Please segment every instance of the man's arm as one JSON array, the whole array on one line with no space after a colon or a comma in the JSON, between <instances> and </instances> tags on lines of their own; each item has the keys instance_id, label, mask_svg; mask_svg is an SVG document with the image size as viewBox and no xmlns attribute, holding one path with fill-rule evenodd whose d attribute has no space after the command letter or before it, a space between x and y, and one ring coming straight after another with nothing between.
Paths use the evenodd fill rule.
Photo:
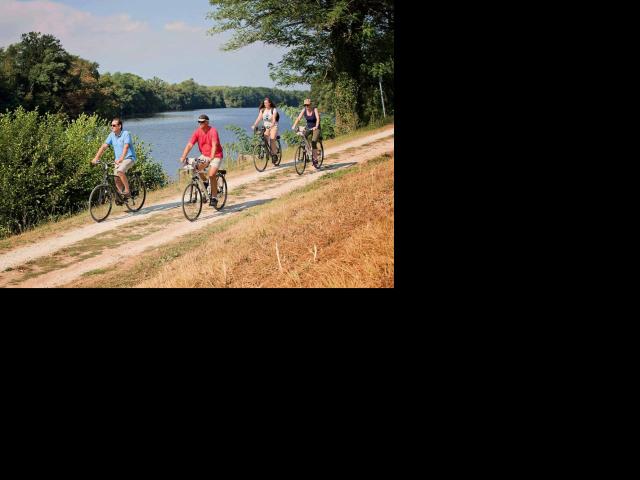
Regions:
<instances>
[{"instance_id":1,"label":"man's arm","mask_svg":"<svg viewBox=\"0 0 640 480\"><path fill-rule=\"evenodd\" d=\"M182 162L184 162L186 157L191 149L192 149L194 145L192 143L188 143L185 148L181 157L179 161Z\"/></svg>"},{"instance_id":2,"label":"man's arm","mask_svg":"<svg viewBox=\"0 0 640 480\"><path fill-rule=\"evenodd\" d=\"M108 146L105 142L99 149L94 158L91 162L93 164L97 164L99 161L104 152L108 147Z\"/></svg>"},{"instance_id":3,"label":"man's arm","mask_svg":"<svg viewBox=\"0 0 640 480\"><path fill-rule=\"evenodd\" d=\"M212 145L211 158L213 159L215 156L218 144L220 143L220 141L218 133L216 129L214 129L211 137L212 141Z\"/></svg>"}]
</instances>

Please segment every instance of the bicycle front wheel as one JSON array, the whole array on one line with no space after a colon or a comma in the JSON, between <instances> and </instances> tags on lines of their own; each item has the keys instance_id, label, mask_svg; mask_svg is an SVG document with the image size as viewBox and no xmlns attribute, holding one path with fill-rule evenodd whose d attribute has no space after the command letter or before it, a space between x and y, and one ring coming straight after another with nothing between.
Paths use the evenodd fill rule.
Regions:
<instances>
[{"instance_id":1,"label":"bicycle front wheel","mask_svg":"<svg viewBox=\"0 0 640 480\"><path fill-rule=\"evenodd\" d=\"M97 185L92 191L89 198L89 208L92 218L99 223L106 219L110 213L112 206L113 196L110 187L106 185Z\"/></svg>"},{"instance_id":2,"label":"bicycle front wheel","mask_svg":"<svg viewBox=\"0 0 640 480\"><path fill-rule=\"evenodd\" d=\"M253 152L253 157L254 165L257 171L260 172L264 171L267 165L269 158L268 152L265 150L264 145L262 143L255 145Z\"/></svg>"},{"instance_id":3,"label":"bicycle front wheel","mask_svg":"<svg viewBox=\"0 0 640 480\"><path fill-rule=\"evenodd\" d=\"M217 204L214 208L217 210L221 210L225 206L227 198L227 185L225 177L222 175L217 175L217 194L216 196L217 200Z\"/></svg>"},{"instance_id":4,"label":"bicycle front wheel","mask_svg":"<svg viewBox=\"0 0 640 480\"><path fill-rule=\"evenodd\" d=\"M146 187L140 175L133 175L129 180L129 189L131 194L131 198L125 203L127 209L132 212L136 212L140 210L144 204L146 197Z\"/></svg>"},{"instance_id":5,"label":"bicycle front wheel","mask_svg":"<svg viewBox=\"0 0 640 480\"><path fill-rule=\"evenodd\" d=\"M182 207L185 217L190 221L195 221L199 216L202 210L203 198L200 188L195 183L190 183L184 190L182 201Z\"/></svg>"},{"instance_id":6,"label":"bicycle front wheel","mask_svg":"<svg viewBox=\"0 0 640 480\"><path fill-rule=\"evenodd\" d=\"M304 146L300 145L297 150L295 155L294 164L296 172L300 175L302 175L305 169L306 165L306 152Z\"/></svg>"}]
</instances>

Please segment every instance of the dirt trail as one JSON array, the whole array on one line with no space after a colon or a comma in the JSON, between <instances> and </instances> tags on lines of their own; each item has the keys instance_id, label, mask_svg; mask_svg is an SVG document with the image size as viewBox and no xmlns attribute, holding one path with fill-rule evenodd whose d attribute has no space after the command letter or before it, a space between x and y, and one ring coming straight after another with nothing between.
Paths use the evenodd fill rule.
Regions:
<instances>
[{"instance_id":1,"label":"dirt trail","mask_svg":"<svg viewBox=\"0 0 640 480\"><path fill-rule=\"evenodd\" d=\"M33 244L15 249L0 255L0 287L54 287L63 285L90 271L106 268L124 259L137 255L150 248L156 247L254 206L268 202L286 193L316 180L325 174L392 151L393 151L393 128L325 150L325 160L322 170L317 171L309 164L302 176L297 175L291 161L277 168L269 167L263 172L254 171L227 179L229 191L228 203L222 211L217 211L205 205L197 222L189 222L184 219L181 207L181 196L144 208L135 214L127 213L112 216L106 221L71 230L59 236L45 239Z\"/></svg>"}]
</instances>

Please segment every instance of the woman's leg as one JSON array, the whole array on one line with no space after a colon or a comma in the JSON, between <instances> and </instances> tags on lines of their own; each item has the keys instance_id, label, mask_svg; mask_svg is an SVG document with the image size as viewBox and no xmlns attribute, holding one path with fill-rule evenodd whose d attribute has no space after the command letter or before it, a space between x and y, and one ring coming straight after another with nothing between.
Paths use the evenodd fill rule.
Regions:
<instances>
[{"instance_id":1,"label":"woman's leg","mask_svg":"<svg viewBox=\"0 0 640 480\"><path fill-rule=\"evenodd\" d=\"M320 134L320 130L319 128L313 131L312 142L312 150L313 160L316 161L318 160L318 155L319 153L317 147L317 142L319 138Z\"/></svg>"},{"instance_id":2,"label":"woman's leg","mask_svg":"<svg viewBox=\"0 0 640 480\"><path fill-rule=\"evenodd\" d=\"M278 128L277 126L273 126L270 130L270 139L271 152L274 156L277 152L276 143L276 139Z\"/></svg>"},{"instance_id":3,"label":"woman's leg","mask_svg":"<svg viewBox=\"0 0 640 480\"><path fill-rule=\"evenodd\" d=\"M267 128L266 130L265 128L265 132L264 134L265 138L270 145L270 132L271 128Z\"/></svg>"}]
</instances>

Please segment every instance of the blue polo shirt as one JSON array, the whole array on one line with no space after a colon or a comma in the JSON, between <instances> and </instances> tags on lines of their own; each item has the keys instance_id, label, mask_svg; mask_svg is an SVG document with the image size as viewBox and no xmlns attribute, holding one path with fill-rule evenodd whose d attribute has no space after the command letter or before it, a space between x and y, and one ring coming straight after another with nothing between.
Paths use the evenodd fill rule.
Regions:
<instances>
[{"instance_id":1,"label":"blue polo shirt","mask_svg":"<svg viewBox=\"0 0 640 480\"><path fill-rule=\"evenodd\" d=\"M112 146L114 150L116 160L121 157L125 144L129 144L129 148L126 155L125 159L130 159L133 161L137 160L132 140L129 132L124 130L123 129L118 137L115 133L111 132L105 142L105 144Z\"/></svg>"}]
</instances>

